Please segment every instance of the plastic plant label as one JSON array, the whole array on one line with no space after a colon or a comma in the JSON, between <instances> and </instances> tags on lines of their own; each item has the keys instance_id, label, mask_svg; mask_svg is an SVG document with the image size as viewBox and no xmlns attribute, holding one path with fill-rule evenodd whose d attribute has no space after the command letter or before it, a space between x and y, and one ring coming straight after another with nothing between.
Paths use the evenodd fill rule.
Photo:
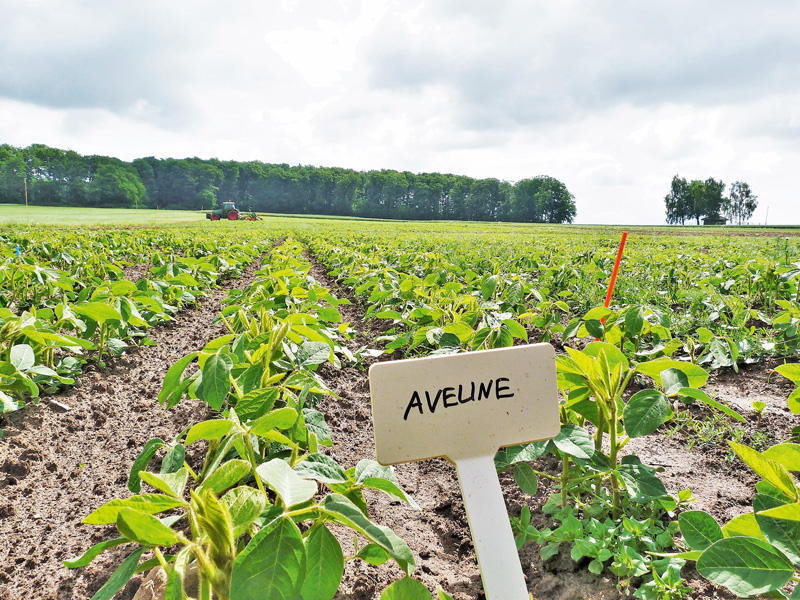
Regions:
<instances>
[{"instance_id":1,"label":"plastic plant label","mask_svg":"<svg viewBox=\"0 0 800 600\"><path fill-rule=\"evenodd\" d=\"M553 438L560 430L554 349L547 343L508 348L373 364L369 372L377 460L384 465L443 457L455 464L486 593L488 600L527 600L528 594L493 459L499 447Z\"/></svg>"}]
</instances>

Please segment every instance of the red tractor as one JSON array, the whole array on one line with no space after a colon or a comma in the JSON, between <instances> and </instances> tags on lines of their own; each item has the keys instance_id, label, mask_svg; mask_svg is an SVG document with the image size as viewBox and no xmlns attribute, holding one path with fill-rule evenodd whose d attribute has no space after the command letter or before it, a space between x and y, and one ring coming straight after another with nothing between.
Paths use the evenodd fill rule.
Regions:
<instances>
[{"instance_id":1,"label":"red tractor","mask_svg":"<svg viewBox=\"0 0 800 600\"><path fill-rule=\"evenodd\" d=\"M222 219L237 220L240 218L239 212L235 206L234 202L223 202L222 208L218 208L206 213L206 218L215 221Z\"/></svg>"}]
</instances>

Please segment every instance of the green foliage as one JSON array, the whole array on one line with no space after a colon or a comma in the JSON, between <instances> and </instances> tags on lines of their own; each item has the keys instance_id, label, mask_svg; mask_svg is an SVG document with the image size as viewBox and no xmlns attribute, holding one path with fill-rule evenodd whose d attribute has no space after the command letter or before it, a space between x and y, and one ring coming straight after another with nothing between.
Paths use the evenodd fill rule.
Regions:
<instances>
[{"instance_id":1,"label":"green foliage","mask_svg":"<svg viewBox=\"0 0 800 600\"><path fill-rule=\"evenodd\" d=\"M589 516L585 508L583 516L572 506L561 507L559 497L554 496L542 508L559 525L554 529L538 530L530 524L530 509L524 506L520 518L511 520L518 548L528 541L538 542L542 559L547 560L558 554L564 544L570 549L570 557L576 562L586 563L587 569L596 575L608 570L619 578L621 588L633 591L634 582L640 582L634 596L643 599L682 599L689 590L677 574L685 561L681 557L659 558L655 555L673 547L673 536L678 530L677 522L662 524L663 508L649 514L640 506L630 505L626 511L628 515L618 520Z\"/></svg>"},{"instance_id":2,"label":"green foliage","mask_svg":"<svg viewBox=\"0 0 800 600\"><path fill-rule=\"evenodd\" d=\"M140 158L128 163L114 158L98 156L87 157L38 144L22 149L4 144L0 146L0 203L21 203L23 199L23 181L27 175L29 198L33 205L142 207L208 210L224 200L236 202L242 211L299 214L339 215L421 220L446 219L482 221L516 221L546 223L572 223L576 213L574 198L563 183L551 177L542 176L512 184L492 178L486 179L435 173L417 174L387 170L362 172L349 169L233 161L205 160L197 158L173 159Z\"/></svg>"},{"instance_id":3,"label":"green foliage","mask_svg":"<svg viewBox=\"0 0 800 600\"><path fill-rule=\"evenodd\" d=\"M209 342L203 350L183 357L168 371L158 400L173 407L186 393L205 401L218 412L218 417L192 425L169 443L157 438L148 441L131 469L129 488L139 493L143 483L159 491L108 501L85 518L85 524L115 524L123 539L153 549L169 580L170 593L180 599L185 575L194 568L199 573L201 596L240 599L272 597L330 600L338 589L346 560L362 559L376 565L392 558L407 576L415 570L415 560L407 544L388 528L372 522L362 490L369 487L419 508L401 488L392 469L365 459L347 470L319 450L321 445L332 445L323 414L314 408L322 395L331 393L315 371L322 362L339 360L344 332L338 311L319 312L318 301L326 299L331 310L340 301L305 276L309 268L299 260L300 246L288 240L283 250L274 252L250 289L233 291L221 319L232 332ZM368 544L347 558L328 527L335 524L349 528ZM185 461L186 447L205 442L202 468L195 473ZM64 563L71 567L85 566L98 554L117 545L114 541L98 545L78 559ZM22 367L32 361L31 352L17 346L14 363ZM137 565L130 558L118 572L117 579L132 575ZM172 565L161 555L161 548L179 546ZM164 449L160 474L147 470ZM192 375L184 376L190 364L196 360L199 368ZM155 516L173 510L172 517Z\"/></svg>"},{"instance_id":4,"label":"green foliage","mask_svg":"<svg viewBox=\"0 0 800 600\"><path fill-rule=\"evenodd\" d=\"M796 577L800 564L800 488L791 472L799 470L798 451L795 444L779 444L762 453L731 441L732 450L763 479L756 487L757 492L753 499L753 512L737 517L721 528L710 514L700 511L691 511L680 515L679 524L685 542L694 553L683 553L696 562L697 571L706 578L725 587L743 598L771 592L781 598L790 598L781 588Z\"/></svg>"}]
</instances>

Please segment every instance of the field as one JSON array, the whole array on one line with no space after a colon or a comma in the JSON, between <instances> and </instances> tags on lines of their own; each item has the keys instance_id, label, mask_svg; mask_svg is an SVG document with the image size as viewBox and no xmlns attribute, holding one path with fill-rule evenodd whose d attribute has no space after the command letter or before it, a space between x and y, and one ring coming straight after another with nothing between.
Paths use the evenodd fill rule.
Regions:
<instances>
[{"instance_id":1,"label":"field","mask_svg":"<svg viewBox=\"0 0 800 600\"><path fill-rule=\"evenodd\" d=\"M367 368L378 361L475 351L543 341L555 346L562 432L553 440L504 449L495 459L529 591L535 599L695 599L755 596L800 597L792 591L800 562L799 423L800 229L631 227L610 307L603 306L622 228L390 221L269 216L256 223L207 222L200 213L0 207L0 213L0 536L0 597L10 598L151 598L154 585L165 598L411 598L483 598L481 579L454 470L443 458L386 468L375 462ZM171 575L156 583L159 564Z\"/></svg>"}]
</instances>

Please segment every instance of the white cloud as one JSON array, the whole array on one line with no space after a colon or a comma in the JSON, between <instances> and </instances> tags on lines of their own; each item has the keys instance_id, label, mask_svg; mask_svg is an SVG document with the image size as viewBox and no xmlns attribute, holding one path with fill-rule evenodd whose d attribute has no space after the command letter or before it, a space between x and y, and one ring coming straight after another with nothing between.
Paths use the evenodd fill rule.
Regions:
<instances>
[{"instance_id":1,"label":"white cloud","mask_svg":"<svg viewBox=\"0 0 800 600\"><path fill-rule=\"evenodd\" d=\"M770 222L800 223L800 204L793 196L793 174L800 159L800 4L786 1L742 5L719 1L697 3L686 0L633 3L450 0L403 2L396 0L312 0L224 5L211 0L111 4L97 0L32 0L0 6L0 141L22 146L38 142L91 154L111 154L127 160L140 156L195 156L351 167L446 172L514 180L545 173L561 179L576 196L579 222L664 223L663 199L673 175L748 181L761 202L754 219L762 221L770 205Z\"/></svg>"}]
</instances>

